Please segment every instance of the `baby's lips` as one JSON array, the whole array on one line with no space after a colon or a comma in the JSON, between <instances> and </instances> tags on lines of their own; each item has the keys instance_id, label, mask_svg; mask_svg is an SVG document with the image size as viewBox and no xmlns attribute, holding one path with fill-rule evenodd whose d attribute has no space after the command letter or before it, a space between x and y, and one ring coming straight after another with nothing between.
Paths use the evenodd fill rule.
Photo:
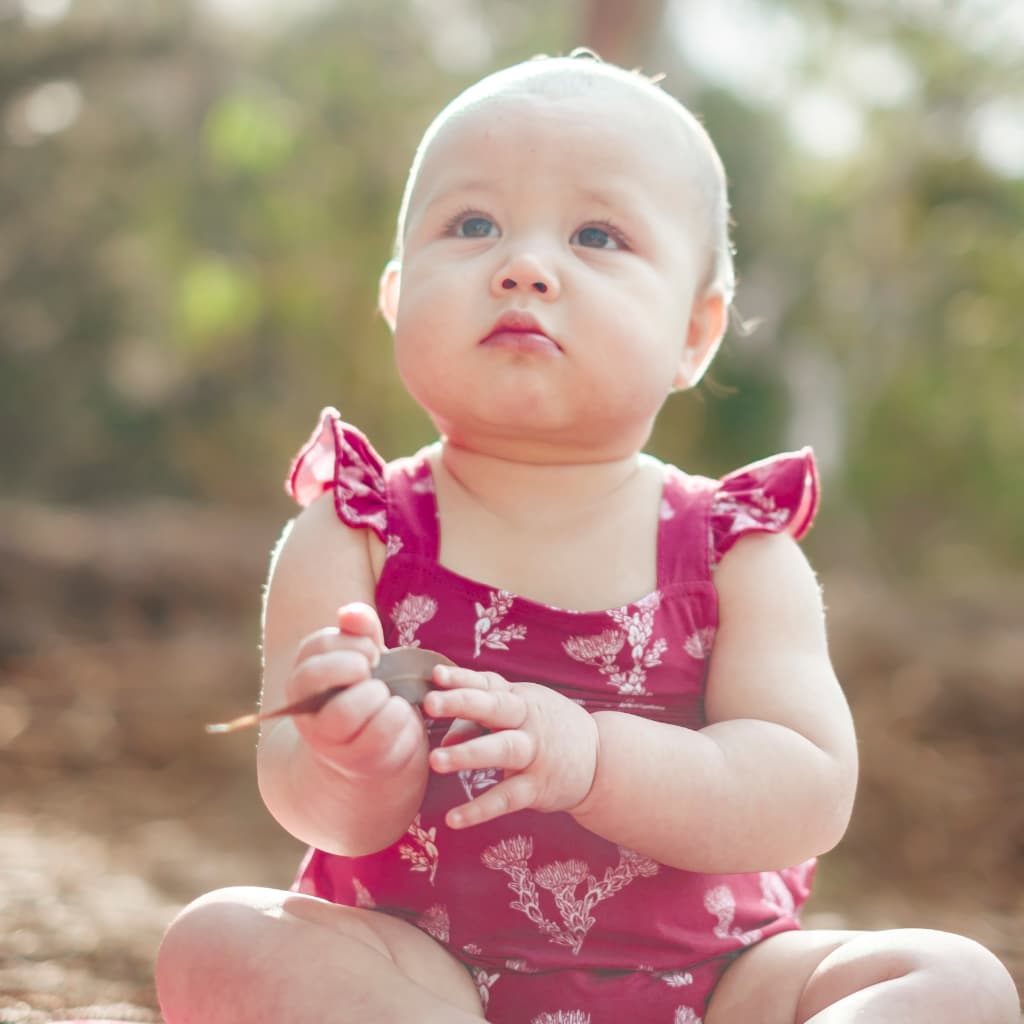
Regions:
<instances>
[{"instance_id":1,"label":"baby's lips","mask_svg":"<svg viewBox=\"0 0 1024 1024\"><path fill-rule=\"evenodd\" d=\"M372 676L385 682L393 694L403 697L411 704L420 705L431 687L431 679L434 668L439 665L455 665L452 661L438 652L416 647L398 647L383 652ZM207 724L206 731L210 733L226 733L253 726L264 720L290 715L315 714L334 696L348 687L333 686L274 710L244 715L226 722Z\"/></svg>"}]
</instances>

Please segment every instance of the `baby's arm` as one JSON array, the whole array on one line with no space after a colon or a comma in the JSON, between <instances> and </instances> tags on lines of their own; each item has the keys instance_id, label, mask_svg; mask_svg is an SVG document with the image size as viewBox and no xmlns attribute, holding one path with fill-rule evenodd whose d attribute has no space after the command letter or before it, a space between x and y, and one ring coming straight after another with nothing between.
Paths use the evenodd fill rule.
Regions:
<instances>
[{"instance_id":1,"label":"baby's arm","mask_svg":"<svg viewBox=\"0 0 1024 1024\"><path fill-rule=\"evenodd\" d=\"M857 773L856 743L850 713L828 657L822 604L816 578L795 543L785 535L752 535L739 541L723 560L715 575L720 602L720 626L711 660L706 699L707 728L692 731L617 712L596 712L601 749L594 784L586 799L573 812L578 821L596 833L677 867L706 872L758 871L792 865L832 848L843 835L852 809Z\"/></svg>"},{"instance_id":2,"label":"baby's arm","mask_svg":"<svg viewBox=\"0 0 1024 1024\"><path fill-rule=\"evenodd\" d=\"M258 769L261 796L278 822L300 840L330 852L351 855L370 853L389 845L404 832L420 806L427 779L427 745L419 713L401 698L390 696L384 683L372 678L372 665L384 644L379 622L373 609L374 584L369 531L349 528L337 520L329 493L314 502L293 522L274 555L265 601L263 629L264 707L274 707L336 684L351 684L315 715L276 719L266 724L259 740Z\"/></svg>"}]
</instances>

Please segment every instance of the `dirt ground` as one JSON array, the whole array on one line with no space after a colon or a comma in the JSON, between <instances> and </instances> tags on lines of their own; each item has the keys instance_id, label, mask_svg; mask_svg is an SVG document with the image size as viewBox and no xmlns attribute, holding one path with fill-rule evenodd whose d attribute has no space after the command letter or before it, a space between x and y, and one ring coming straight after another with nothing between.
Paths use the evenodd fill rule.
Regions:
<instances>
[{"instance_id":1,"label":"dirt ground","mask_svg":"<svg viewBox=\"0 0 1024 1024\"><path fill-rule=\"evenodd\" d=\"M0 1024L34 1024L70 1014L158 1022L150 967L161 932L177 907L205 890L231 883L288 885L301 850L265 813L255 789L252 732L211 738L202 725L252 708L257 688L258 593L278 523L247 523L238 515L161 503L90 514L0 502ZM1024 743L1024 586L1011 584L974 593L910 595L861 576L825 576L834 657L859 724L863 776L854 822L842 846L823 860L808 926L922 926L952 929L979 939L1001 955L1024 987Z\"/></svg>"}]
</instances>

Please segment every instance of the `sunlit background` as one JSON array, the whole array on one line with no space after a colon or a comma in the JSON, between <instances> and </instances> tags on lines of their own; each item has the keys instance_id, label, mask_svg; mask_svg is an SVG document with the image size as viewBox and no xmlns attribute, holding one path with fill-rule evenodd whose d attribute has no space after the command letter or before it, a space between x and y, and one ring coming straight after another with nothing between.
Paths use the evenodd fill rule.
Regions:
<instances>
[{"instance_id":1,"label":"sunlit background","mask_svg":"<svg viewBox=\"0 0 1024 1024\"><path fill-rule=\"evenodd\" d=\"M299 850L265 814L255 793L251 737L208 739L201 723L251 707L257 693L259 592L270 544L291 511L280 482L322 405L336 404L391 458L431 440L430 424L401 389L374 299L406 170L419 136L438 108L472 79L512 61L589 44L609 59L654 73L704 120L730 175L739 284L733 328L707 383L666 407L650 449L689 470L714 475L783 448L814 444L824 474L825 506L806 547L823 579L836 661L859 723L864 766L860 800L848 840L823 862L809 924L947 926L988 942L1024 981L1024 418L1024 7L1014 0L289 0L0 0L0 1022L28 1024L75 1005L121 1006L126 1017L155 1020L149 966L161 929L177 906L205 889L234 882L287 885Z\"/></svg>"}]
</instances>

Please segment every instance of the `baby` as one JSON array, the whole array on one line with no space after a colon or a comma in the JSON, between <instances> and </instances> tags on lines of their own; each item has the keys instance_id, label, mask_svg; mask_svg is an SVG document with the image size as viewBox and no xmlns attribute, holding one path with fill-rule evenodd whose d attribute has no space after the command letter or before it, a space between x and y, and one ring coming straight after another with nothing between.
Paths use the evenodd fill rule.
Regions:
<instances>
[{"instance_id":1,"label":"baby","mask_svg":"<svg viewBox=\"0 0 1024 1024\"><path fill-rule=\"evenodd\" d=\"M361 433L329 409L294 464L288 487L303 509L274 552L264 614L265 708L344 686L317 714L276 719L262 730L257 757L261 794L277 821L311 847L292 892L234 888L199 898L172 923L159 954L156 979L167 1024L293 1022L560 1024L898 1024L1007 1024L1018 1019L1019 1001L1009 974L988 951L962 937L920 930L877 933L799 930L815 860L844 835L854 797L858 757L849 711L829 660L819 588L795 541L810 527L819 495L810 451L774 456L715 480L687 474L640 452L668 394L697 384L723 337L734 287L724 172L712 143L696 119L652 81L584 54L528 61L483 79L452 102L429 127L414 160L401 208L396 255L381 277L380 308L393 333L400 377L437 426L440 441L386 465ZM458 667L438 667L420 709L373 676L382 651L400 645L442 651Z\"/></svg>"}]
</instances>

